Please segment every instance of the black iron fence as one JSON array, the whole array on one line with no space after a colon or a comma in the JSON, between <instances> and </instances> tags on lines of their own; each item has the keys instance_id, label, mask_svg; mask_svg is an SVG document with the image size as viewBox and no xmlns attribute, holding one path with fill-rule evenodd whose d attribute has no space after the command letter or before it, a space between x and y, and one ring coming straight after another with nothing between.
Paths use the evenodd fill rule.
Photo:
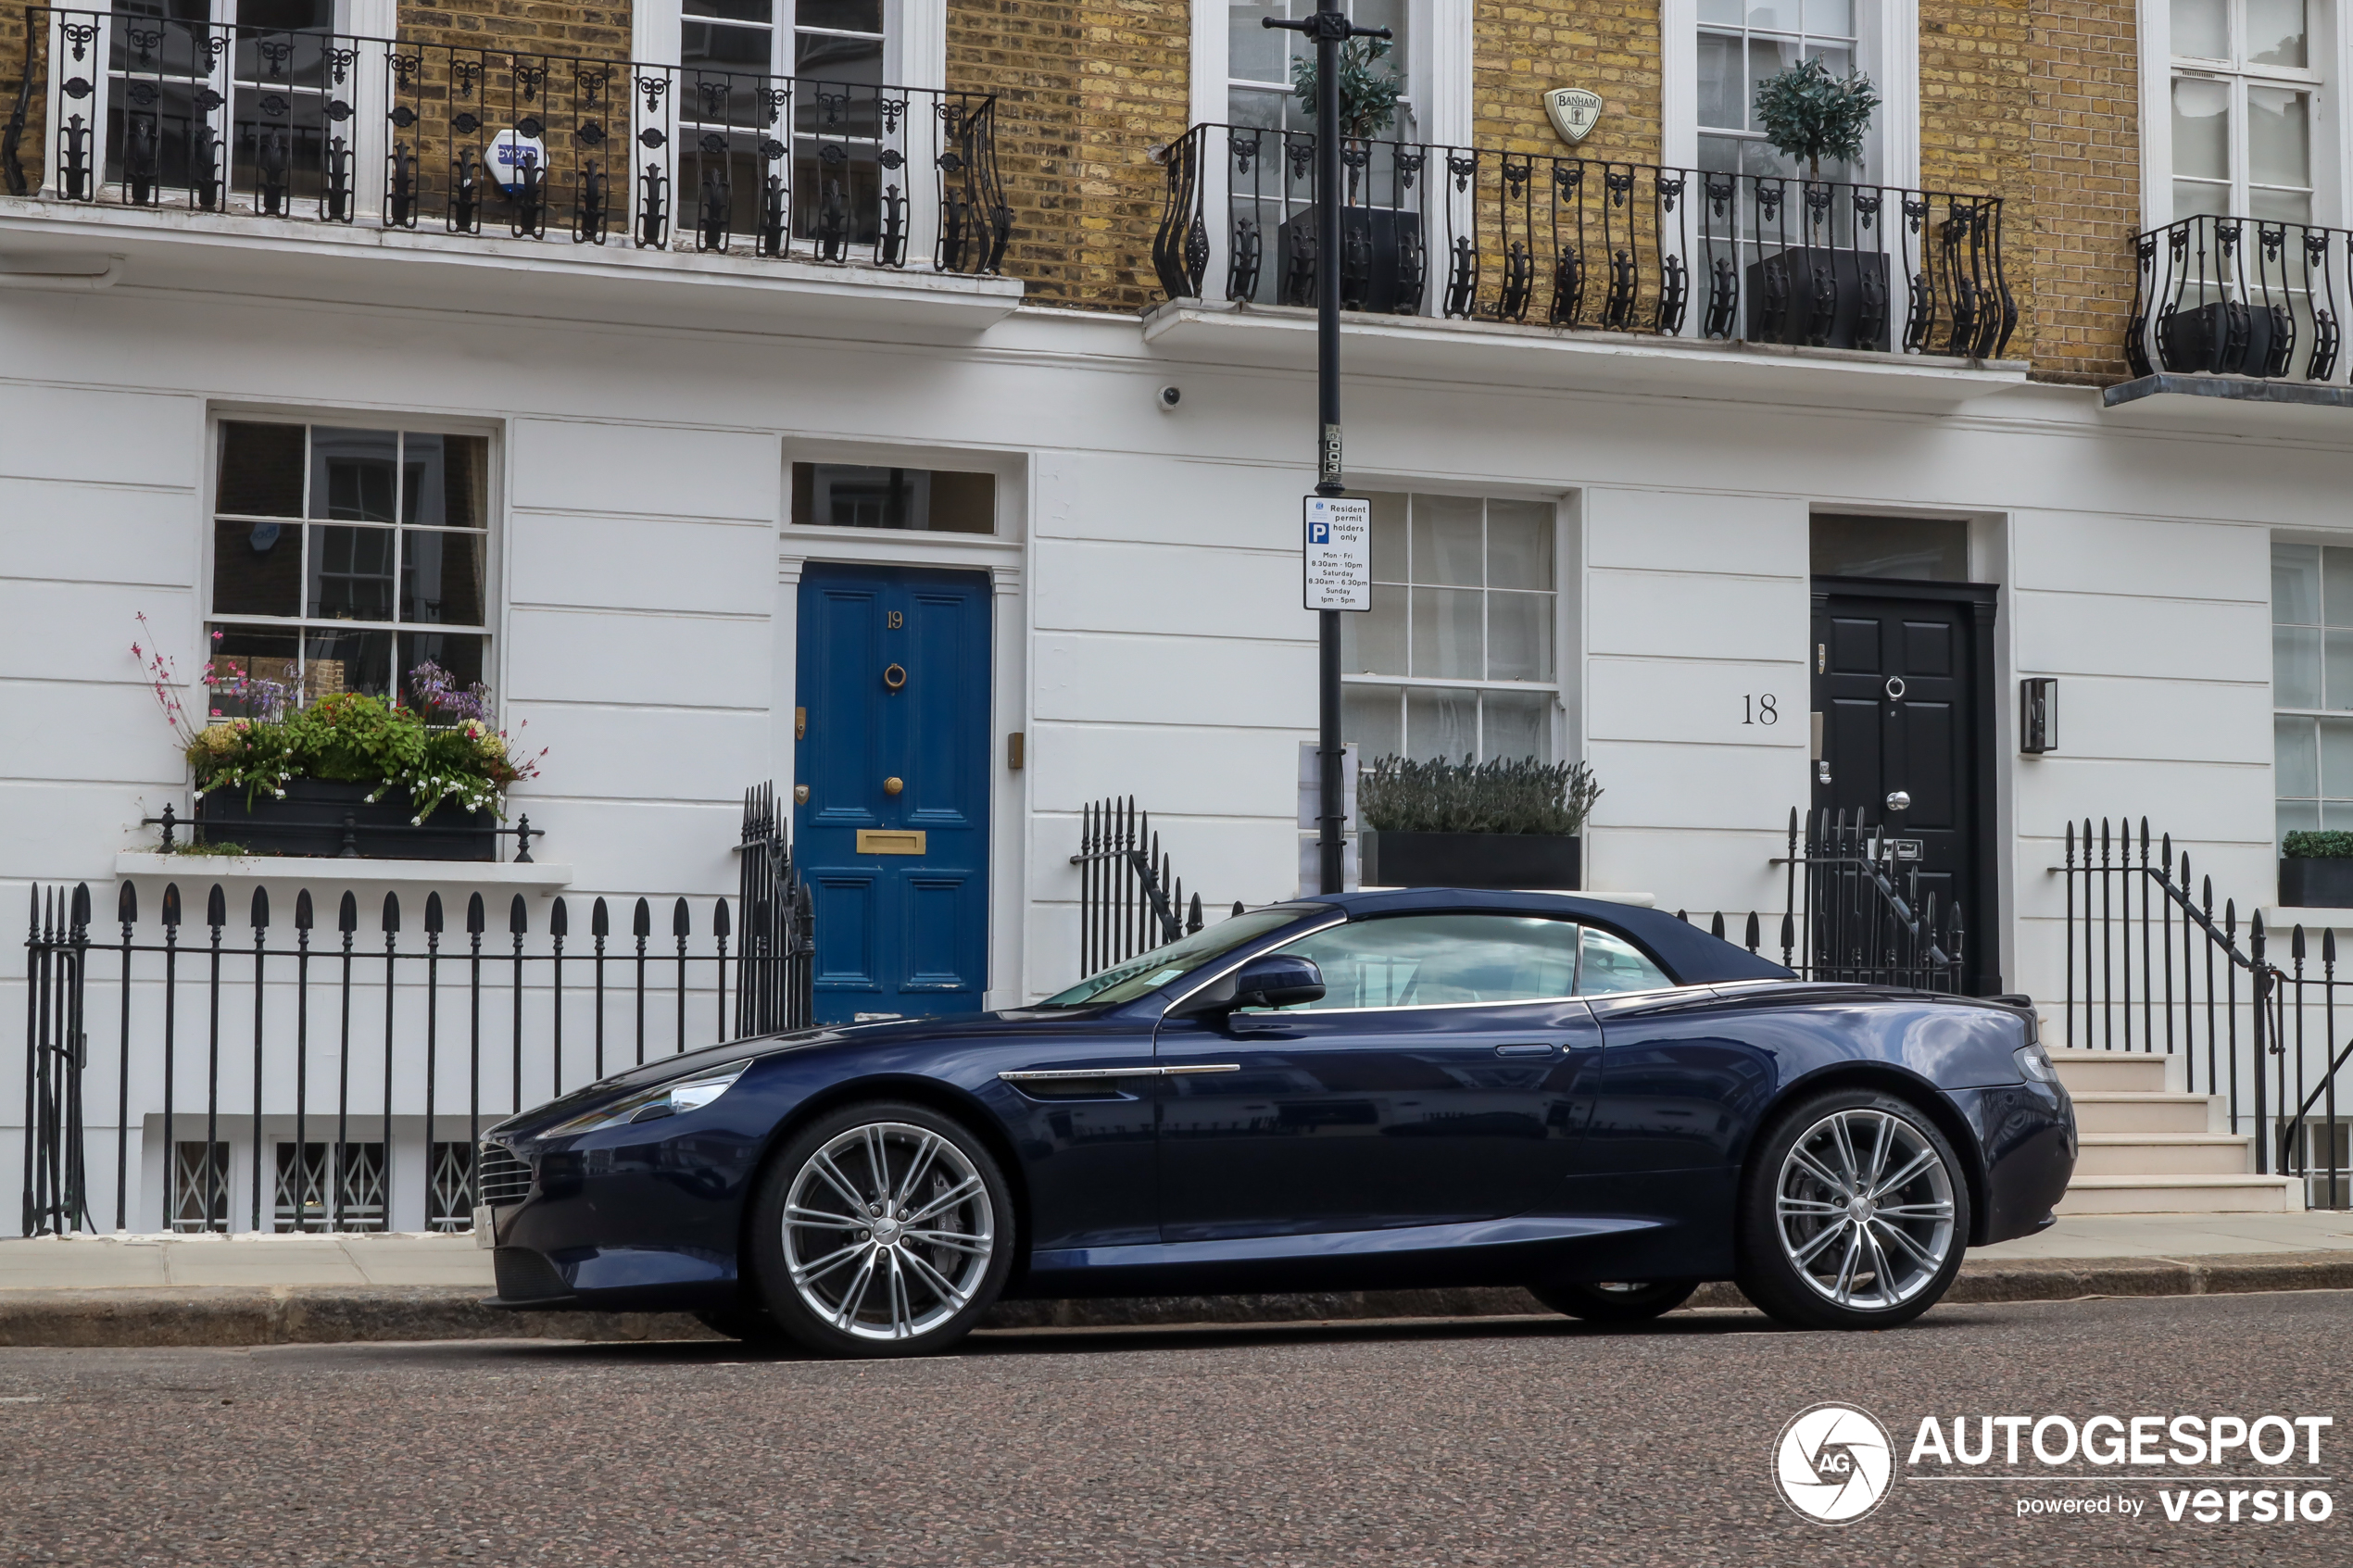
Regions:
<instances>
[{"instance_id":1,"label":"black iron fence","mask_svg":"<svg viewBox=\"0 0 2353 1568\"><path fill-rule=\"evenodd\" d=\"M1079 851L1070 857L1070 863L1080 868L1079 974L1088 975L1203 927L1202 904L1197 893L1189 901L1146 813L1130 797L1107 797L1082 808Z\"/></svg>"},{"instance_id":2,"label":"black iron fence","mask_svg":"<svg viewBox=\"0 0 2353 1568\"><path fill-rule=\"evenodd\" d=\"M1012 232L995 148L995 99L990 95L298 30L233 26L150 15L31 7L26 11L25 69L0 137L0 176L11 194L414 231L752 253L761 257L995 273Z\"/></svg>"},{"instance_id":3,"label":"black iron fence","mask_svg":"<svg viewBox=\"0 0 2353 1568\"><path fill-rule=\"evenodd\" d=\"M2311 1206L2344 1209L2353 1198L2347 1121L2340 1117L2340 1083L2353 1053L2353 988L2345 1008L2348 1039L2339 1043L2336 992L2353 985L2353 975L2339 975L2334 932L2312 940L2300 923L2289 930L2284 953L2255 907L2242 919L2233 898L2216 906L2212 877L2196 873L2186 851L2177 853L2169 834L2152 837L2148 821L2088 819L2068 826L2059 874L2065 879L2065 989L2058 1046L2179 1057L2187 1091L2224 1098L2232 1133L2253 1135L2257 1169L2302 1178Z\"/></svg>"},{"instance_id":4,"label":"black iron fence","mask_svg":"<svg viewBox=\"0 0 2353 1568\"><path fill-rule=\"evenodd\" d=\"M2353 232L2307 224L2201 215L2137 236L2135 296L2126 332L2125 355L2133 374L2203 373L2345 384L2340 370L2345 282L2353 264Z\"/></svg>"},{"instance_id":5,"label":"black iron fence","mask_svg":"<svg viewBox=\"0 0 2353 1568\"><path fill-rule=\"evenodd\" d=\"M1629 332L1993 358L2006 350L2019 314L2003 269L2003 203L1996 197L1807 179L1769 177L1354 138L1342 146L1343 205L1336 247L1315 234L1314 135L1273 129L1202 123L1165 149L1166 195L1152 257L1164 295L1281 305L1313 304L1317 269L1337 257L1344 309L1509 321Z\"/></svg>"},{"instance_id":6,"label":"black iron fence","mask_svg":"<svg viewBox=\"0 0 2353 1568\"><path fill-rule=\"evenodd\" d=\"M390 892L366 909L352 890L275 900L258 885L235 907L219 883L203 892L200 913L172 882L148 905L128 880L114 891L109 932L86 884L32 891L24 1062L23 1235L96 1229L307 1231L469 1228L480 1185L474 1157L483 1125L620 1070L705 1044L806 1025L810 1016L811 904L784 845L771 788L747 796L737 897L590 900L584 932L573 929L573 902L512 896L503 911L478 891L463 899Z\"/></svg>"}]
</instances>

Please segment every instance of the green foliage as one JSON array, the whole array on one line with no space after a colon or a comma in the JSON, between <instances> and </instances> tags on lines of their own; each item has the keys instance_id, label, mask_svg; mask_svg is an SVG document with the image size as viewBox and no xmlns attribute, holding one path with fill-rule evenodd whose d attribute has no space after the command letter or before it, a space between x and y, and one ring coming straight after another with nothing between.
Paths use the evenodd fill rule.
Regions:
<instances>
[{"instance_id":1,"label":"green foliage","mask_svg":"<svg viewBox=\"0 0 2353 1568\"><path fill-rule=\"evenodd\" d=\"M2293 859L2353 859L2353 832L2298 830L2285 834L2283 848L2284 857Z\"/></svg>"},{"instance_id":2,"label":"green foliage","mask_svg":"<svg viewBox=\"0 0 2353 1568\"><path fill-rule=\"evenodd\" d=\"M1343 138L1368 139L1381 135L1394 121L1403 87L1393 69L1378 72L1374 68L1392 50L1389 39L1358 39L1340 44L1338 49L1339 126ZM1313 123L1317 106L1318 76L1315 56L1312 52L1292 61L1293 90Z\"/></svg>"},{"instance_id":3,"label":"green foliage","mask_svg":"<svg viewBox=\"0 0 2353 1568\"><path fill-rule=\"evenodd\" d=\"M1852 161L1861 157L1864 138L1880 98L1868 77L1859 72L1834 79L1818 58L1808 58L1770 77L1757 85L1755 103L1758 123L1771 144L1785 157L1806 164L1809 178L1819 179L1821 160Z\"/></svg>"},{"instance_id":4,"label":"green foliage","mask_svg":"<svg viewBox=\"0 0 2353 1568\"><path fill-rule=\"evenodd\" d=\"M271 721L240 718L217 721L195 735L186 747L199 795L221 788L243 789L249 802L261 794L283 795L285 784L296 777L374 784L373 801L394 786L406 788L419 823L445 800L454 798L468 811L497 808L506 784L535 773L535 759L518 759L506 736L477 718L433 726L414 709L391 705L365 694L336 694Z\"/></svg>"},{"instance_id":5,"label":"green foliage","mask_svg":"<svg viewBox=\"0 0 2353 1568\"><path fill-rule=\"evenodd\" d=\"M1602 792L1586 763L1546 764L1532 758L1476 763L1467 756L1459 763L1441 760L1419 762L1391 755L1376 759L1359 779L1358 804L1363 824L1377 831L1577 835Z\"/></svg>"}]
</instances>

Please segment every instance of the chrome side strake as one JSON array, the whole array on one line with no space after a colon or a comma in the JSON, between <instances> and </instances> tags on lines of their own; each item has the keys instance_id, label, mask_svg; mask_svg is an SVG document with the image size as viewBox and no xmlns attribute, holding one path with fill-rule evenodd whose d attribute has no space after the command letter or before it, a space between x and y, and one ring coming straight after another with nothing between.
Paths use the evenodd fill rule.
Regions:
<instances>
[{"instance_id":1,"label":"chrome side strake","mask_svg":"<svg viewBox=\"0 0 2353 1568\"><path fill-rule=\"evenodd\" d=\"M1000 1080L1012 1083L1071 1081L1168 1076L1238 1072L1241 1068L1239 1063L1217 1063L1166 1066L1003 1071L997 1075Z\"/></svg>"}]
</instances>

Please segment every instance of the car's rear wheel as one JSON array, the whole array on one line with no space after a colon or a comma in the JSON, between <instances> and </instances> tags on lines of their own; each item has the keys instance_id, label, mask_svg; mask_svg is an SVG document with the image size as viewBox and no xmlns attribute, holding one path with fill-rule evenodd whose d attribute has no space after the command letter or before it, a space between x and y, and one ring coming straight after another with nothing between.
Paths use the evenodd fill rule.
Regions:
<instances>
[{"instance_id":1,"label":"car's rear wheel","mask_svg":"<svg viewBox=\"0 0 2353 1568\"><path fill-rule=\"evenodd\" d=\"M1747 1178L1740 1219L1741 1287L1758 1307L1783 1323L1817 1328L1883 1328L1911 1321L1942 1298L1958 1271L1969 1229L1969 1193L1961 1163L1947 1140L1918 1106L1885 1093L1852 1088L1817 1095L1793 1107L1766 1132Z\"/></svg>"},{"instance_id":2,"label":"car's rear wheel","mask_svg":"<svg viewBox=\"0 0 2353 1568\"><path fill-rule=\"evenodd\" d=\"M803 1127L788 1140L765 1171L754 1214L754 1266L766 1311L785 1333L812 1351L837 1356L889 1356L937 1352L962 1338L994 1301L1011 1269L1013 1243L1011 1194L1000 1169L977 1136L954 1119L910 1102L875 1102L839 1109Z\"/></svg>"},{"instance_id":3,"label":"car's rear wheel","mask_svg":"<svg viewBox=\"0 0 2353 1568\"><path fill-rule=\"evenodd\" d=\"M1531 1293L1544 1305L1562 1313L1592 1322L1636 1322L1658 1317L1684 1304L1697 1289L1697 1281L1655 1281L1554 1284L1530 1286Z\"/></svg>"}]
</instances>

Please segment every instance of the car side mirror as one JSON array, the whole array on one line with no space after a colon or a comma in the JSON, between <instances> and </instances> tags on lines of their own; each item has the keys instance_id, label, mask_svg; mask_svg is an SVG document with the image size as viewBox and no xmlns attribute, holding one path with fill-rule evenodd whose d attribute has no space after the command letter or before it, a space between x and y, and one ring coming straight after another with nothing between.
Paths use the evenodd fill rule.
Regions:
<instances>
[{"instance_id":1,"label":"car side mirror","mask_svg":"<svg viewBox=\"0 0 2353 1568\"><path fill-rule=\"evenodd\" d=\"M1269 954L1249 961L1232 977L1233 996L1228 1007L1239 1009L1254 1007L1281 1008L1322 999L1327 992L1317 965L1312 960L1297 955Z\"/></svg>"}]
</instances>

